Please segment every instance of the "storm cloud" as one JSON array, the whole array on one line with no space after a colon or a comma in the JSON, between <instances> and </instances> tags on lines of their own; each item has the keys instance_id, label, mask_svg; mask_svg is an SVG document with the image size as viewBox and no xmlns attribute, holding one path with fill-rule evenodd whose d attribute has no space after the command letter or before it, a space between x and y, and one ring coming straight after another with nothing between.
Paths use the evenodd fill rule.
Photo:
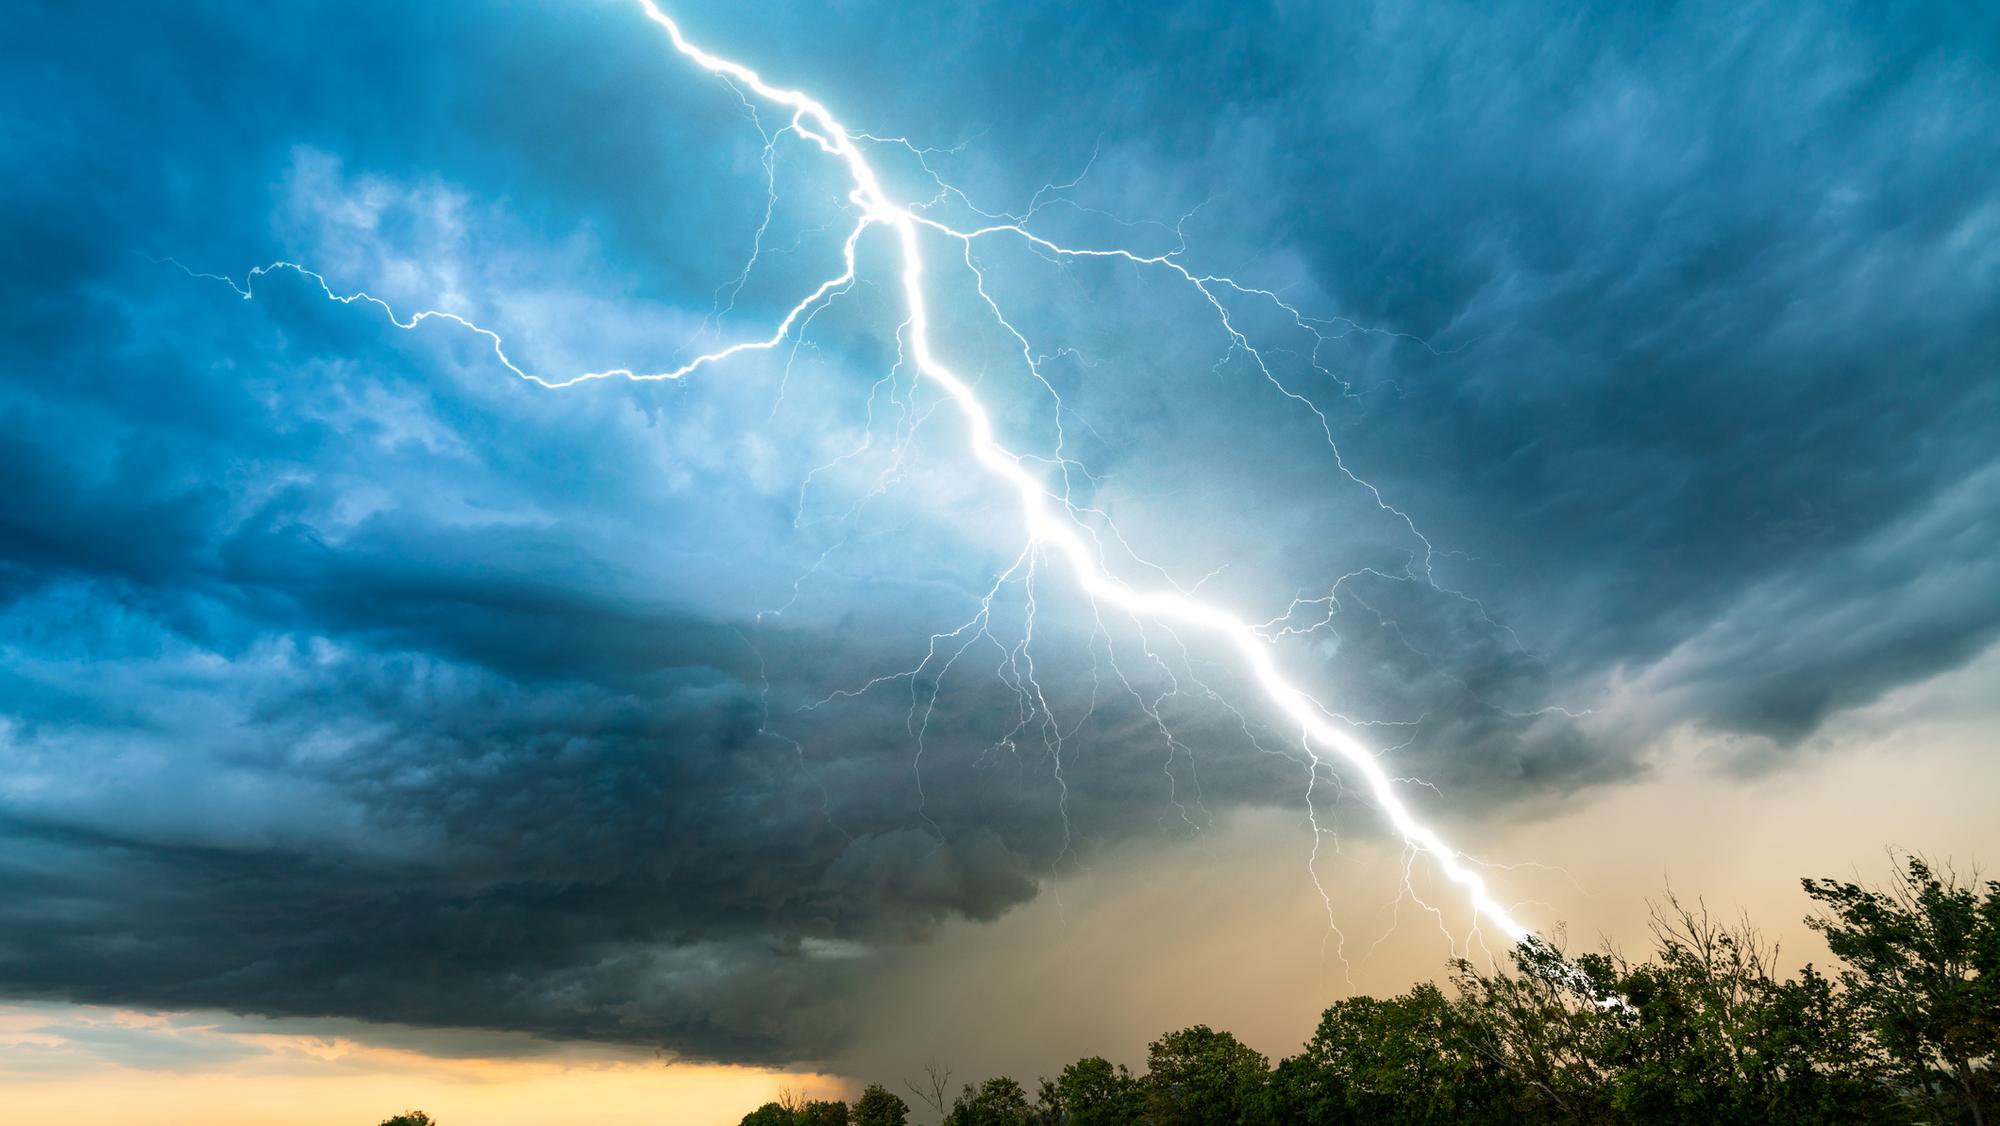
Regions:
<instances>
[{"instance_id":1,"label":"storm cloud","mask_svg":"<svg viewBox=\"0 0 2000 1126\"><path fill-rule=\"evenodd\" d=\"M0 987L8 996L494 1029L655 1045L694 1059L825 1060L851 1025L866 974L951 919L995 920L1111 840L1200 834L1231 806L1300 806L1308 769L1211 652L1139 622L1099 622L1052 570L1036 572L1033 651L1025 584L992 585L1021 548L1006 497L966 466L952 419L896 366L895 307L876 270L792 348L669 385L592 384L556 395L512 378L477 340L435 325L408 334L279 273L248 302L202 273L291 258L408 308L443 306L500 329L535 370L663 366L780 310L833 263L841 196L807 145L779 143L769 203L759 128L729 90L687 72L624 6L198 6L121 13L27 12L0 55L10 114L0 148L0 942ZM1676 726L1745 736L1767 770L1834 715L1970 661L2000 636L2000 380L1999 25L1968 9L1705 4L1645 14L1379 4L1340 10L1176 4L1138 18L1066 7L738 6L688 13L689 32L829 101L857 128L909 137L979 207L1023 211L1045 184L1034 225L1078 244L1123 243L1280 292L1310 323L1243 296L1229 308L1265 348L1262 371L1183 285L1125 264L1056 263L998 241L974 249L1065 405L1063 452L1091 470L1076 496L1115 519L1131 551L1272 627L1291 666L1437 792L1421 799L1447 816L1496 818L1647 769L1646 748ZM1007 431L1047 451L1055 414L1009 338L962 292L940 314ZM1021 672L1030 651L1058 721L1060 756ZM930 194L913 156L882 146L897 184ZM752 276L736 280L768 204L774 221Z\"/></svg>"}]
</instances>

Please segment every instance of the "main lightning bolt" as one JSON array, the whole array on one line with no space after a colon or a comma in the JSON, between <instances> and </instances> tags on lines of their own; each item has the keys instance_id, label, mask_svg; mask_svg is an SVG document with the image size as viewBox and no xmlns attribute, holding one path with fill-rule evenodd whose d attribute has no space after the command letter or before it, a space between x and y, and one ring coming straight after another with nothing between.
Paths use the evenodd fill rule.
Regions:
<instances>
[{"instance_id":1,"label":"main lightning bolt","mask_svg":"<svg viewBox=\"0 0 2000 1126\"><path fill-rule=\"evenodd\" d=\"M1016 496L1030 541L1010 575L1038 548L1063 562L1072 578L1099 606L1205 634L1234 654L1270 704L1300 735L1316 776L1326 754L1357 777L1412 856L1420 854L1462 892L1476 919L1519 943L1530 934L1459 853L1411 810L1371 748L1334 722L1335 716L1284 674L1274 654L1277 637L1268 623L1253 624L1169 582L1162 589L1133 586L1109 573L1093 532L1078 517L1086 512L1052 489L1044 474L1053 459L1019 454L999 441L990 413L968 382L940 357L932 339L922 235L941 236L964 244L968 263L973 242L993 236L1013 237L1054 258L1113 258L1174 273L1200 293L1217 314L1234 347L1251 356L1263 376L1330 426L1317 407L1281 382L1231 319L1223 294L1268 298L1310 332L1312 325L1272 292L1189 270L1175 256L1065 247L1025 229L1026 217L978 212L991 223L964 231L889 196L861 144L900 143L923 156L907 142L849 131L823 103L802 92L772 84L748 66L703 50L652 0L637 0L645 16L664 31L675 51L695 65L791 116L784 130L765 134L767 147L784 131L811 142L845 169L858 219L841 244L844 269L797 302L768 334L707 351L671 369L643 372L620 368L553 379L532 373L510 358L498 334L452 313L428 310L404 318L372 294L336 292L322 276L297 263L279 262L252 270L243 284L212 274L249 299L256 277L280 270L311 278L334 301L377 305L397 326L410 329L427 320L444 320L485 338L499 363L521 378L553 390L607 377L644 381L675 380L744 353L774 350L855 282L857 249L864 236L878 230L894 241L905 319L898 334L907 351L902 360L952 402L963 420L966 452ZM1403 514L1339 461L1335 465L1423 542L1427 575L1430 545ZM986 291L982 278L978 294L1018 343L1032 373L1041 378L1035 357ZM1073 466L1058 450L1054 463L1066 474Z\"/></svg>"}]
</instances>

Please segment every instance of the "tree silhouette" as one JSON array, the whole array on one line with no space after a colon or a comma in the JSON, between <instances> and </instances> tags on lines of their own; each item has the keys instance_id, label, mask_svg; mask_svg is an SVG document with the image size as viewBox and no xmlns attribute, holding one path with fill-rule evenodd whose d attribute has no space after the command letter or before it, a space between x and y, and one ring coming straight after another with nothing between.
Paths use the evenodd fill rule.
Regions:
<instances>
[{"instance_id":1,"label":"tree silhouette","mask_svg":"<svg viewBox=\"0 0 2000 1126\"><path fill-rule=\"evenodd\" d=\"M902 1099L879 1084L870 1084L864 1091L855 1105L853 1116L853 1126L907 1126L909 1107Z\"/></svg>"},{"instance_id":2,"label":"tree silhouette","mask_svg":"<svg viewBox=\"0 0 2000 1126\"><path fill-rule=\"evenodd\" d=\"M1995 1062L2000 1055L2000 882L1980 882L1976 873L1964 877L1911 855L1885 889L1826 879L1802 881L1806 892L1829 912L1807 920L1848 967L1839 976L1848 994L1855 999L1895 1073L1937 1121L1984 1124L1996 1098Z\"/></svg>"},{"instance_id":3,"label":"tree silhouette","mask_svg":"<svg viewBox=\"0 0 2000 1126\"><path fill-rule=\"evenodd\" d=\"M1033 1126L1032 1112L1025 1091L1016 1080L1003 1076L986 1080L977 1089L967 1083L944 1119L944 1126Z\"/></svg>"},{"instance_id":4,"label":"tree silhouette","mask_svg":"<svg viewBox=\"0 0 2000 1126\"><path fill-rule=\"evenodd\" d=\"M1209 1123L1247 1123L1261 1120L1268 1060L1242 1044L1231 1033L1215 1031L1203 1024L1168 1034L1148 1047L1149 1114L1156 1126L1198 1126Z\"/></svg>"},{"instance_id":5,"label":"tree silhouette","mask_svg":"<svg viewBox=\"0 0 2000 1126\"><path fill-rule=\"evenodd\" d=\"M1122 1065L1115 1067L1102 1057L1088 1057L1065 1067L1054 1082L1046 1084L1041 1102L1044 1116L1071 1126L1126 1126L1144 1121L1147 1095L1146 1086Z\"/></svg>"}]
</instances>

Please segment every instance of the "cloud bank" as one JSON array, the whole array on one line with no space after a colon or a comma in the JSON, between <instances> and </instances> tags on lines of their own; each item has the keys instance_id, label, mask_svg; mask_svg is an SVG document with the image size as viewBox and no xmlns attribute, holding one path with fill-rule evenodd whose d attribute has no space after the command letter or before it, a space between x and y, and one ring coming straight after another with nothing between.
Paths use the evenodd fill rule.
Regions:
<instances>
[{"instance_id":1,"label":"cloud bank","mask_svg":"<svg viewBox=\"0 0 2000 1126\"><path fill-rule=\"evenodd\" d=\"M156 260L227 272L290 257L406 307L444 306L501 329L537 370L663 363L765 318L827 269L840 204L804 145L779 141L769 197L759 128L728 90L687 74L624 9L241 8L217 3L102 20L54 11L25 16L0 79L22 114L1 135L0 470L0 990L18 997L501 1029L658 1045L696 1059L823 1060L854 1022L859 977L950 919L994 920L1110 841L1199 834L1228 807L1300 804L1307 775L1278 734L1231 713L1227 671L1160 630L1093 618L1055 578L1036 578L1036 670L1064 724L1060 761L1021 692L1026 586L1006 584L955 662L918 664L937 633L971 620L1020 545L1003 500L962 464L950 420L897 368L890 297L866 279L791 349L671 386L594 385L556 396L513 379L463 335L397 329L276 277L249 304ZM1141 22L1065 9L691 13L691 32L817 92L859 127L910 136L980 206L1022 209L1047 182L1034 223L1070 241L1186 252L1323 318L1311 330L1244 303L1288 399L1161 277L982 246L980 261L1065 402L1065 449L1096 475L1078 487L1144 557L1287 635L1285 657L1456 817L1493 817L1644 770L1647 744L1676 724L1745 735L1771 770L1830 716L1972 660L2000 629L1994 449L2000 243L1994 28L1943 8L1891 17L1774 4L1587 18L1522 4L1448 15L1388 3L1339 14L1181 5ZM959 293L949 328L1012 432L1044 449L1055 419L1008 341ZM929 190L917 161L883 150L913 192ZM737 279L769 209L756 272Z\"/></svg>"}]
</instances>

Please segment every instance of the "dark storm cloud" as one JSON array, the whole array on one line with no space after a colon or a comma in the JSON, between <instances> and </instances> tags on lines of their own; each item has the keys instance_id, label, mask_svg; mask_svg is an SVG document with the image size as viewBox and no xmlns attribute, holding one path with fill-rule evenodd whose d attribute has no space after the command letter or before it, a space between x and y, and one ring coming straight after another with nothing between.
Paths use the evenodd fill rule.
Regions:
<instances>
[{"instance_id":1,"label":"dark storm cloud","mask_svg":"<svg viewBox=\"0 0 2000 1126\"><path fill-rule=\"evenodd\" d=\"M153 257L227 271L290 255L409 303L444 302L504 326L532 366L662 363L686 353L765 209L756 137L727 93L690 77L620 9L283 9L208 5L96 18L24 14L0 86L21 107L0 135L7 299L0 313L0 989L15 996L490 1028L657 1044L700 1059L823 1059L859 1004L843 987L951 918L995 919L1105 839L1198 832L1229 805L1298 802L1306 770L1287 743L1206 695L1241 688L1210 656L1114 622L1100 635L1046 577L1037 669L1073 728L1058 766L1008 675L1025 609L1017 587L995 599L996 635L908 677L932 633L967 620L1014 548L940 422L855 453L873 401L880 437L903 401L868 389L892 361L879 289L861 288L798 355L685 384L542 393L448 332L401 333L279 276L248 304ZM1834 713L1968 659L1996 636L1994 347L2000 336L1994 28L1960 12L1731 5L1618 15L1381 6L1332 13L1177 6L1131 21L1106 11L691 12L691 29L832 100L855 124L966 150L932 156L984 199L1013 204L1100 157L1039 219L1082 240L1172 241L1183 212L1193 258L1373 328L1314 345L1258 311L1278 377L1323 408L1347 460L1414 516L1436 553L1339 475L1311 415L1271 389L1186 298L1133 271L983 250L1073 410L1069 436L1136 545L1224 599L1299 628L1286 657L1462 810L1562 793L1639 770L1639 748L1672 723L1765 736L1775 757ZM751 318L826 261L789 237L826 223L839 198L803 174L787 181L763 270L736 303ZM1004 426L1045 425L1045 399L1004 391L1011 343L970 327ZM1610 682L1653 701L1575 722Z\"/></svg>"},{"instance_id":2,"label":"dark storm cloud","mask_svg":"<svg viewBox=\"0 0 2000 1126\"><path fill-rule=\"evenodd\" d=\"M1480 483L1446 504L1485 504L1465 521L1491 580L1473 584L1535 625L1559 665L1647 665L1698 635L1762 612L1745 595L1781 583L1787 628L1816 636L1817 653L1747 665L1717 659L1681 699L1687 717L1793 737L1888 686L1950 667L1994 636L1993 576L1960 552L1990 524L1989 489L1965 484L1990 471L1995 402L1995 193L1980 169L1994 159L1993 31L1948 8L1842 16L1761 4L1724 19L1721 9L1537 24L1508 15L1466 22L1406 12L1359 62L1361 73L1323 108L1343 107L1342 143L1309 148L1286 166L1323 202L1298 220L1317 272L1358 317L1388 322L1457 351L1400 377L1388 442L1356 426L1357 458L1432 458L1427 474ZM1936 599L1903 596L1913 580L1941 587Z\"/></svg>"},{"instance_id":3,"label":"dark storm cloud","mask_svg":"<svg viewBox=\"0 0 2000 1126\"><path fill-rule=\"evenodd\" d=\"M1328 357L1359 397L1324 395L1349 458L1417 516L1438 544L1472 554L1440 564L1449 585L1473 591L1503 620L1521 626L1560 683L1663 665L1675 685L1675 718L1791 740L1888 688L1952 667L1994 639L2000 616L1990 564L1992 435L2000 421L1994 354L2000 339L2000 207L1989 175L2000 103L1993 18L1943 6L1839 12L1765 3L1554 18L1514 4L1477 11L1386 4L1354 18L1282 23L1294 51L1218 38L1226 55L1285 78L1203 90L1177 128L1213 131L1188 178L1218 194L1250 174L1283 182L1272 204L1236 207L1265 230L1241 255L1290 257L1341 314L1426 339L1429 349L1368 337ZM1764 639L1812 638L1730 654L1728 638L1755 628ZM1196 52L1206 31L1176 43Z\"/></svg>"}]
</instances>

